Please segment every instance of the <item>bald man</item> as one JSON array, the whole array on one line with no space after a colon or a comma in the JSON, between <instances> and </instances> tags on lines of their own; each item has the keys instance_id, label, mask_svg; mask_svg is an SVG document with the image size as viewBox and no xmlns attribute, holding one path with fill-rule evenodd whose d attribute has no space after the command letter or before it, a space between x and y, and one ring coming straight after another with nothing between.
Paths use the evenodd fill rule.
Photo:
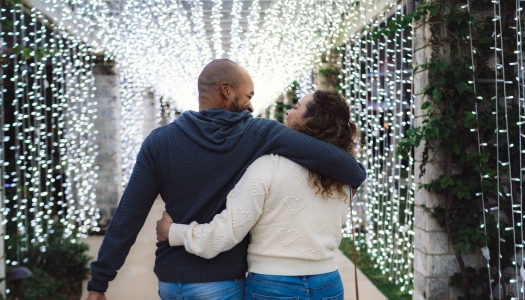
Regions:
<instances>
[{"instance_id":1,"label":"bald man","mask_svg":"<svg viewBox=\"0 0 525 300\"><path fill-rule=\"evenodd\" d=\"M208 223L225 208L227 195L234 187L251 163L261 156L267 154L281 155L307 168L329 176L342 183L357 187L366 179L366 171L350 154L335 146L294 131L275 121L252 117L251 99L254 94L253 80L243 67L229 60L219 59L211 62L203 70L198 79L199 103L199 112L187 111L172 123L154 130L143 142L132 174L118 207L115 211L98 254L98 259L91 264L91 280L88 285L89 300L105 299L104 293L122 265L146 219L156 197L160 194L167 212L176 223L189 224L193 221ZM183 247L170 247L169 242L158 242L154 270L159 280L159 294L162 299L242 299L247 268L246 255L248 240L246 237L240 244L212 259L206 259L187 253Z\"/></svg>"}]
</instances>

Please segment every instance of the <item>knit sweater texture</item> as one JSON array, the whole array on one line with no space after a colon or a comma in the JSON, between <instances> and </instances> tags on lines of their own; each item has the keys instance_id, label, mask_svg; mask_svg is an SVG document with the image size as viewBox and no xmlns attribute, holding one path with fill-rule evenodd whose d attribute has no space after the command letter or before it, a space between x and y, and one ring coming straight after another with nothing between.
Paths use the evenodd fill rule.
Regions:
<instances>
[{"instance_id":1,"label":"knit sweater texture","mask_svg":"<svg viewBox=\"0 0 525 300\"><path fill-rule=\"evenodd\" d=\"M249 232L251 237L247 252L248 271L261 274L288 276L297 276L323 274L337 270L334 257L342 236L342 225L346 223L350 193L348 186L343 187L347 198L333 190L331 197L322 194L319 189L312 185L307 169L285 158L274 155L264 155L255 161L247 170L233 190L228 194L226 208L209 223L203 225L193 221L190 225L172 224L169 231L169 241L171 246L185 246L186 251L205 258L212 258L230 249L245 238Z\"/></svg>"},{"instance_id":2,"label":"knit sweater texture","mask_svg":"<svg viewBox=\"0 0 525 300\"><path fill-rule=\"evenodd\" d=\"M235 113L220 109L209 109L198 112L187 111L172 123L154 130L144 141L139 152L132 174L108 228L96 260L91 265L91 278L87 290L106 292L109 281L113 280L124 262L159 193L165 204L165 208L175 223L189 224L193 221L206 224L225 208L226 197L253 161L263 155L272 153L286 157L303 166L327 175L341 182L356 187L366 179L366 170L353 156L337 147L292 130L274 121L252 117L248 111ZM182 247L170 247L169 242L158 242L154 271L161 282L212 282L243 278L247 269L246 256L248 242L246 238L233 248L209 260L190 254Z\"/></svg>"}]
</instances>

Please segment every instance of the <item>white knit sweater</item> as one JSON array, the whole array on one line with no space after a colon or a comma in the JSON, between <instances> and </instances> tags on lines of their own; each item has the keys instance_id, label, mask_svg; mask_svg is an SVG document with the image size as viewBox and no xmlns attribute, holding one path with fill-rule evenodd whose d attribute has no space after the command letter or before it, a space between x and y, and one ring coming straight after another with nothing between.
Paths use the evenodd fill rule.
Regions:
<instances>
[{"instance_id":1,"label":"white knit sweater","mask_svg":"<svg viewBox=\"0 0 525 300\"><path fill-rule=\"evenodd\" d=\"M226 209L219 214L208 224L200 224L193 222L189 225L172 224L169 231L169 242L171 246L184 246L188 252L206 258L213 258L221 252L229 250L251 232L251 238L247 258L250 272L274 275L307 275L328 273L338 269L334 261L335 250L341 242L341 227L346 221L348 207L335 191L333 198L327 199L316 193L316 189L309 185L309 173L307 169L285 158L274 155L265 155L256 160L248 169L234 189L228 195ZM350 197L349 187L345 185L345 190Z\"/></svg>"}]
</instances>

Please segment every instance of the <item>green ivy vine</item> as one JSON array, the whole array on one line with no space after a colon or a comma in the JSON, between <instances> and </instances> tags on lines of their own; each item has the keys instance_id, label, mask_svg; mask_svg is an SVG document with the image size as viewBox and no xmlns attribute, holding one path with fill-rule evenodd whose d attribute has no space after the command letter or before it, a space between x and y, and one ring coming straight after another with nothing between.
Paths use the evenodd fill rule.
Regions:
<instances>
[{"instance_id":1,"label":"green ivy vine","mask_svg":"<svg viewBox=\"0 0 525 300\"><path fill-rule=\"evenodd\" d=\"M443 22L448 36L440 41L450 44L450 57L435 57L426 64L415 66L414 74L418 69L428 70L430 81L423 91L426 99L421 106L427 117L420 126L409 129L404 139L398 145L398 154L405 158L414 155L413 148L424 147L420 170L421 176L425 173L431 152L444 158L445 173L425 184L420 188L442 195L443 202L437 209L426 209L448 233L449 241L453 246L461 272L452 277L450 285L460 288L464 295L461 299L490 299L490 283L493 291L498 285L498 270L502 272L502 285L509 284L514 272L507 273L506 268L514 268L513 261L514 251L513 232L503 229L512 226L511 219L513 213L511 194L519 201L519 181L513 183L513 190L509 190L509 180L521 177L519 147L520 134L525 134L524 129L519 131L518 121L519 109L517 101L508 100L507 104L502 100L495 100L496 88L502 91L504 87L513 93L518 87L516 82L517 70L511 63L516 61L515 5L513 1L500 1L503 32L499 32L505 41L504 57L505 67L498 70L500 79L505 76L507 83L495 82L494 69L488 63L494 60L494 23L492 19L493 3L489 0L471 0L471 11L479 14L472 14L453 1L427 2L420 5L415 12L394 20L387 26L375 32L375 37L388 36L409 26L413 21L428 17L431 22ZM489 268L476 269L466 267L462 254L477 253L486 245L490 250ZM496 216L490 208L497 207L498 192L501 212L499 237ZM501 300L517 296L511 289L503 288ZM507 115L509 143L507 145L507 132L502 132ZM520 232L516 232L516 244L524 243ZM483 227L483 206L486 210L486 231ZM473 69L470 38L475 49ZM499 162L511 163L498 165L497 153L499 149ZM480 12L487 12L485 17L478 17ZM498 267L498 245L501 256ZM470 36L469 22L474 36ZM489 283L489 272L494 282ZM476 92L472 83L474 79L476 83ZM499 244L499 238L507 242ZM495 142L499 133L499 144ZM482 145L478 152L478 143Z\"/></svg>"}]
</instances>

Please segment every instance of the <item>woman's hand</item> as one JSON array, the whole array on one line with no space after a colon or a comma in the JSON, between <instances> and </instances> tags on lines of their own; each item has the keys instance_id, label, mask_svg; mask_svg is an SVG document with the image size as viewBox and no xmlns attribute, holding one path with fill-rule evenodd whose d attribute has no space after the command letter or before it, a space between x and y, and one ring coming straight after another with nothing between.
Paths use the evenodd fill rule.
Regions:
<instances>
[{"instance_id":1,"label":"woman's hand","mask_svg":"<svg viewBox=\"0 0 525 300\"><path fill-rule=\"evenodd\" d=\"M167 241L169 240L169 230L172 223L173 225L173 220L170 216L166 211L164 211L161 219L157 221L156 232L157 236L157 240L160 242Z\"/></svg>"}]
</instances>

